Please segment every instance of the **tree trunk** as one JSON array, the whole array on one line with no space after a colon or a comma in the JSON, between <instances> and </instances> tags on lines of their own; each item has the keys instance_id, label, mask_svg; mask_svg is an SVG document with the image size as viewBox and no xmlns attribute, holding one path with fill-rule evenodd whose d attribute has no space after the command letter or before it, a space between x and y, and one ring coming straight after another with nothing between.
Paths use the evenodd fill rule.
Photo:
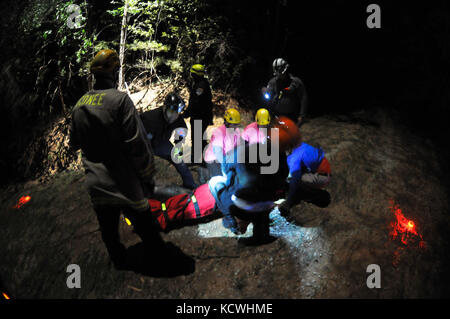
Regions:
<instances>
[{"instance_id":1,"label":"tree trunk","mask_svg":"<svg viewBox=\"0 0 450 319\"><path fill-rule=\"evenodd\" d=\"M124 62L125 46L127 34L127 22L128 4L127 0L124 0L124 9L122 22L120 38L120 45L119 56L120 62L119 79L118 88L121 90L125 89L124 88Z\"/></svg>"}]
</instances>

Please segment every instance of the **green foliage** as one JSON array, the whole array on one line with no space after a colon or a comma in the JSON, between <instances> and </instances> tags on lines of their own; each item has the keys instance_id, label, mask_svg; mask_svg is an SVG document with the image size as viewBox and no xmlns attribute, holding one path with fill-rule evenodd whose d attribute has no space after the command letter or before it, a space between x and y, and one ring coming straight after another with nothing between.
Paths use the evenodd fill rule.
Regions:
<instances>
[{"instance_id":1,"label":"green foliage","mask_svg":"<svg viewBox=\"0 0 450 319\"><path fill-rule=\"evenodd\" d=\"M238 80L243 65L250 62L246 57L240 58L240 52L233 43L234 39L229 29L227 20L221 16L220 12L216 12L213 1L201 0L174 0L142 1L128 0L128 17L126 53L135 62L132 66L135 72L150 71L151 75L158 71L162 75L173 77L180 76L187 78L190 66L195 63L202 63L208 66L208 73L213 86L225 87ZM118 7L108 12L114 17L122 18L124 10L124 1L114 1L111 3Z\"/></svg>"},{"instance_id":2,"label":"green foliage","mask_svg":"<svg viewBox=\"0 0 450 319\"><path fill-rule=\"evenodd\" d=\"M44 37L44 40L49 41L55 41L59 47L69 46L74 48L75 66L79 66L79 75L87 75L87 70L82 67L89 58L92 53L93 43L97 38L94 36L89 36L86 31L86 4L85 2L77 4L80 9L80 15L76 15L77 12L72 8L70 6L74 5L74 1L65 1L56 5L55 20L54 20L56 28L55 36L52 38ZM47 30L43 33L48 35L53 30Z\"/></svg>"},{"instance_id":3,"label":"green foliage","mask_svg":"<svg viewBox=\"0 0 450 319\"><path fill-rule=\"evenodd\" d=\"M97 39L96 34L90 34L87 29L87 15L88 5L86 1L47 1L35 0L29 2L20 19L20 27L19 34L30 39L30 49L33 48L33 58L28 61L30 70L36 70L34 85L36 100L41 102L39 109L39 114L45 114L62 111L67 114L68 109L73 102L74 97L67 96L67 92L73 81L86 76L88 72L87 66L94 49L94 44Z\"/></svg>"}]
</instances>

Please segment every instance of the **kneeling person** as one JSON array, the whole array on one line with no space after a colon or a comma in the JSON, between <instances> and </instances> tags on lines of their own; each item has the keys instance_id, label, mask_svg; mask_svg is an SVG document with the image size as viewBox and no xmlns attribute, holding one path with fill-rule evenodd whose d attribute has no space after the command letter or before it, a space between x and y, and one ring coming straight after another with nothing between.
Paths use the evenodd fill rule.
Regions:
<instances>
[{"instance_id":1,"label":"kneeling person","mask_svg":"<svg viewBox=\"0 0 450 319\"><path fill-rule=\"evenodd\" d=\"M331 172L330 165L323 150L312 146L303 142L299 146L294 149L288 157L288 164L290 173L288 197L285 202L278 207L282 216L288 216L291 208L301 202L302 200L323 208L328 206L331 200L330 195L324 188L330 183L331 177Z\"/></svg>"}]
</instances>

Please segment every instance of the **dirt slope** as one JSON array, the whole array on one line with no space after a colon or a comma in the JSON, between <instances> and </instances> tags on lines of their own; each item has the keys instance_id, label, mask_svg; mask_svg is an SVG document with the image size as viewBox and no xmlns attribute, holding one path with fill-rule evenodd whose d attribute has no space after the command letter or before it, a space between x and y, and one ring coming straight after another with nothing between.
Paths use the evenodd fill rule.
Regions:
<instances>
[{"instance_id":1,"label":"dirt slope","mask_svg":"<svg viewBox=\"0 0 450 319\"><path fill-rule=\"evenodd\" d=\"M294 209L292 221L285 221L275 209L271 215L274 220L271 231L278 239L271 244L255 247L238 246L236 238L225 231L217 221L207 225L187 227L167 234L163 237L178 247L195 261L195 270L184 274L163 277L153 274L115 270L109 262L89 199L83 185L84 177L82 171L68 171L57 175L45 185L35 181L1 190L0 277L4 287L12 297L23 298L379 298L447 297L447 265L449 214L447 196L441 178L437 155L430 144L394 126L382 113L362 114L344 118L317 118L309 121L302 128L304 140L313 145L321 145L326 152L332 166L333 180L329 187L333 202L327 209L321 209L303 203ZM414 235L407 245L389 236L394 215L389 207L391 199L398 204L405 216L414 221L425 244L424 248L419 247L420 240ZM157 180L161 183L180 183L181 179L168 163L159 160ZM78 264L82 273L80 289L68 289L66 266L73 263ZM369 289L366 284L368 275L366 271L368 264L378 264L381 269L381 289ZM124 243L137 249L140 241L123 221L121 231ZM20 196L31 195L31 200L19 209L12 209Z\"/></svg>"}]
</instances>

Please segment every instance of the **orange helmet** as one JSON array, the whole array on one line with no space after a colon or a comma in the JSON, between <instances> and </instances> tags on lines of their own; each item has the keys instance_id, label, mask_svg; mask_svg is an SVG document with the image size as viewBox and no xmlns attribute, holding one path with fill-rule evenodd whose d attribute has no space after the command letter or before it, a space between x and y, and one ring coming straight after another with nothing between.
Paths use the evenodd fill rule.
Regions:
<instances>
[{"instance_id":1,"label":"orange helmet","mask_svg":"<svg viewBox=\"0 0 450 319\"><path fill-rule=\"evenodd\" d=\"M103 49L96 54L91 63L90 68L91 73L95 75L108 75L120 67L120 63L118 54L115 50L107 49Z\"/></svg>"},{"instance_id":2,"label":"orange helmet","mask_svg":"<svg viewBox=\"0 0 450 319\"><path fill-rule=\"evenodd\" d=\"M279 151L289 151L296 147L300 145L302 141L301 134L298 127L292 120L285 116L281 116L272 118L271 128L278 128L278 135ZM269 131L269 137L272 133L272 130Z\"/></svg>"}]
</instances>

